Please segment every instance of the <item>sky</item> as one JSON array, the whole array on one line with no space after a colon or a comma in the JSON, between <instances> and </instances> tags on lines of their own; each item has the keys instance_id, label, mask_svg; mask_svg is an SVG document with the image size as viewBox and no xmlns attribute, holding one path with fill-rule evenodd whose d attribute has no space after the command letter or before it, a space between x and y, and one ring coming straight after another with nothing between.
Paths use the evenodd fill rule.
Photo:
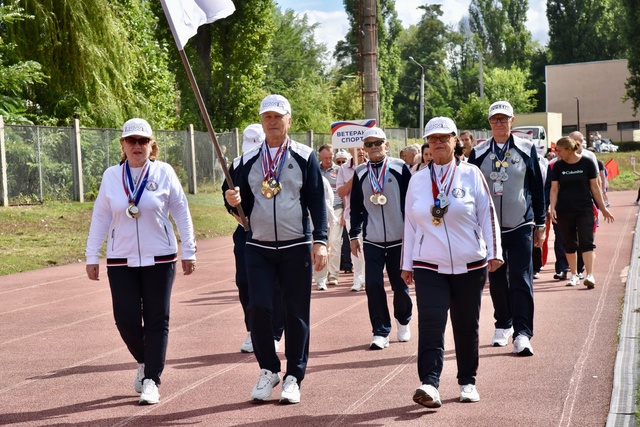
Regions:
<instances>
[{"instance_id":1,"label":"sky","mask_svg":"<svg viewBox=\"0 0 640 427\"><path fill-rule=\"evenodd\" d=\"M342 40L349 28L343 0L275 0L282 10L291 9L298 13L306 13L310 22L314 23L318 22L320 26L316 31L316 40L326 44L329 51L333 52L336 42ZM445 0L437 1L415 0L396 0L396 9L400 20L405 27L418 23L422 14L418 6L426 4L441 4L443 12L442 20L447 24L456 27L461 18L468 14L470 0ZM538 40L541 44L546 44L548 40L548 25L546 15L546 0L529 0L529 8L526 25L531 33L534 40Z\"/></svg>"}]
</instances>

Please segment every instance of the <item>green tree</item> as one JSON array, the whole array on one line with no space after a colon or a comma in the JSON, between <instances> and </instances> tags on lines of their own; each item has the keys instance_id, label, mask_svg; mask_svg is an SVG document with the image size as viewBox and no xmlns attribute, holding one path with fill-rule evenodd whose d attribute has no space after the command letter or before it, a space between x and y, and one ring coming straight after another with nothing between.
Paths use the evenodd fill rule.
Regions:
<instances>
[{"instance_id":1,"label":"green tree","mask_svg":"<svg viewBox=\"0 0 640 427\"><path fill-rule=\"evenodd\" d=\"M419 119L419 97L421 68L408 58L411 57L424 68L425 79L424 102L425 124L431 117L443 115L450 117L453 113L451 102L451 81L444 61L447 57L448 31L440 19L443 13L440 5L420 6L424 12L420 22L415 26L410 27L402 39L401 47L404 69L404 73L400 79L400 88L395 97L395 111L397 123L403 127L418 127Z\"/></svg>"},{"instance_id":2,"label":"green tree","mask_svg":"<svg viewBox=\"0 0 640 427\"><path fill-rule=\"evenodd\" d=\"M486 65L493 67L510 67L514 65L522 69L528 68L532 51L531 40L531 34L525 27L528 0L472 0L469 9L471 30L477 35Z\"/></svg>"},{"instance_id":3,"label":"green tree","mask_svg":"<svg viewBox=\"0 0 640 427\"><path fill-rule=\"evenodd\" d=\"M474 93L470 95L466 102L458 111L456 118L456 122L459 128L463 128L482 129L487 127L487 114L490 103L500 100L508 100L512 105L516 114L520 114L532 112L536 105L535 95L536 91L525 88L528 80L528 71L523 71L514 67L508 70L497 68L490 69L484 74L485 94L485 100L480 100L478 95Z\"/></svg>"},{"instance_id":4,"label":"green tree","mask_svg":"<svg viewBox=\"0 0 640 427\"><path fill-rule=\"evenodd\" d=\"M7 39L15 45L15 54L23 60L39 61L42 65L42 70L49 78L46 87L42 86L35 91L35 100L43 116L52 118L54 122L66 125L71 117L79 117L84 125L117 126L133 115L152 116L153 108L141 93L136 90L135 80L141 67L145 67L146 58L139 47L134 44L131 26L124 24L124 7L138 6L141 0L114 2L106 0L10 0L7 4L18 5L35 18L18 22L7 28ZM136 18L151 26L147 15L139 14Z\"/></svg>"},{"instance_id":5,"label":"green tree","mask_svg":"<svg viewBox=\"0 0 640 427\"><path fill-rule=\"evenodd\" d=\"M620 41L620 32L616 30L624 19L616 0L548 0L546 13L549 24L549 42L550 60L552 64L562 64L613 59L622 57L626 44Z\"/></svg>"},{"instance_id":6,"label":"green tree","mask_svg":"<svg viewBox=\"0 0 640 427\"><path fill-rule=\"evenodd\" d=\"M480 89L479 84L479 53L477 47L478 42L476 37L470 29L468 17L464 17L458 24L458 31L450 34L450 40L448 44L449 53L448 56L452 81L452 101L454 109L458 109L472 93L478 94Z\"/></svg>"},{"instance_id":7,"label":"green tree","mask_svg":"<svg viewBox=\"0 0 640 427\"><path fill-rule=\"evenodd\" d=\"M403 30L395 9L395 0L377 0L376 16L378 39L378 70L379 82L378 86L379 96L380 121L387 127L395 125L394 98L399 86L399 77L403 68L398 45L398 40ZM344 0L345 9L349 20L351 30L347 34L344 40L339 41L334 52L334 57L337 62L340 74L345 76L362 75L362 43L364 6L365 2L358 0Z\"/></svg>"},{"instance_id":8,"label":"green tree","mask_svg":"<svg viewBox=\"0 0 640 427\"><path fill-rule=\"evenodd\" d=\"M41 65L35 61L24 61L11 64L4 56L11 56L14 46L5 44L3 35L4 29L18 21L28 19L20 8L11 5L5 6L0 5L0 113L6 123L31 123L26 117L28 105L32 105L31 110L37 110L33 100L33 86L37 83L44 83L46 77L41 71Z\"/></svg>"},{"instance_id":9,"label":"green tree","mask_svg":"<svg viewBox=\"0 0 640 427\"><path fill-rule=\"evenodd\" d=\"M630 73L630 76L626 84L626 94L631 101L635 115L640 107L640 33L637 29L637 23L640 22L640 0L621 0L621 7L625 18L620 20L624 43L627 47L628 68Z\"/></svg>"},{"instance_id":10,"label":"green tree","mask_svg":"<svg viewBox=\"0 0 640 427\"><path fill-rule=\"evenodd\" d=\"M249 0L241 2L234 2L236 10L231 16L199 28L195 42L185 48L195 71L200 69L198 82L210 81L210 84L201 85L201 91L214 128L222 130L242 127L257 120L259 103L266 93L263 87L267 71L266 64L275 28L274 18L275 6L273 0ZM191 88L183 77L178 79L182 100L181 115L204 128L199 110L195 102Z\"/></svg>"},{"instance_id":11,"label":"green tree","mask_svg":"<svg viewBox=\"0 0 640 427\"><path fill-rule=\"evenodd\" d=\"M309 24L307 15L296 16L293 10L287 10L283 13L278 9L275 14L275 21L276 29L273 42L266 62L267 73L264 86L267 92L278 93L286 91L290 85L302 76L314 74L323 75L323 61L327 53L326 45L316 42L315 37L315 32L319 24Z\"/></svg>"},{"instance_id":12,"label":"green tree","mask_svg":"<svg viewBox=\"0 0 640 427\"><path fill-rule=\"evenodd\" d=\"M333 121L348 120L364 119L364 111L362 103L362 91L360 79L356 76L350 76L353 78L341 79L335 88L333 96Z\"/></svg>"}]
</instances>

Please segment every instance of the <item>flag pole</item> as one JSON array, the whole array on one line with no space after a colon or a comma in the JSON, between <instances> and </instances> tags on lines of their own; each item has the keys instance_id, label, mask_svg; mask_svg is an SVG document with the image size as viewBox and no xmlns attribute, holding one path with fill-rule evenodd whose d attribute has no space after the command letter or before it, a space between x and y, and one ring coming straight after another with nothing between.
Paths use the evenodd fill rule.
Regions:
<instances>
[{"instance_id":1,"label":"flag pole","mask_svg":"<svg viewBox=\"0 0 640 427\"><path fill-rule=\"evenodd\" d=\"M196 80L184 50L178 50L179 53L196 98L198 104L214 148L224 174L226 182L230 189L234 189L234 184L218 142L210 119ZM245 231L249 231L249 227L248 222L241 205L237 205L237 209Z\"/></svg>"},{"instance_id":2,"label":"flag pole","mask_svg":"<svg viewBox=\"0 0 640 427\"><path fill-rule=\"evenodd\" d=\"M203 99L188 59L183 49L181 49L174 24L166 5L165 0L161 0L162 7L177 45L179 54L183 64L193 91L213 146L225 177L225 181L230 189L235 188L233 181L228 169L226 162L222 153ZM245 231L249 231L249 224L240 203L236 208Z\"/></svg>"}]
</instances>

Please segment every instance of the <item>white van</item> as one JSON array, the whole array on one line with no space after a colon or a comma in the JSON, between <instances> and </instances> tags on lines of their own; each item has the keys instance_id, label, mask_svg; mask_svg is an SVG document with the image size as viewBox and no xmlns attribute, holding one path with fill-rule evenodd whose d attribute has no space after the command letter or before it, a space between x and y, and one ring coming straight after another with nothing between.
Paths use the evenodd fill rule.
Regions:
<instances>
[{"instance_id":1,"label":"white van","mask_svg":"<svg viewBox=\"0 0 640 427\"><path fill-rule=\"evenodd\" d=\"M548 142L546 132L544 126L521 126L512 128L511 133L517 136L522 138L531 140L536 147L538 154L544 156L548 149Z\"/></svg>"}]
</instances>

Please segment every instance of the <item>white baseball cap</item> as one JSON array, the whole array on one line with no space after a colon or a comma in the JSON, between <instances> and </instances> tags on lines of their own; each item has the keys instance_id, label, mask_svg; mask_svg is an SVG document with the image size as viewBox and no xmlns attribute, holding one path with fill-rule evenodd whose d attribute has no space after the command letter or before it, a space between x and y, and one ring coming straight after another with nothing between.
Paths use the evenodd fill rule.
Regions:
<instances>
[{"instance_id":1,"label":"white baseball cap","mask_svg":"<svg viewBox=\"0 0 640 427\"><path fill-rule=\"evenodd\" d=\"M386 140L387 139L385 134L383 130L378 127L373 126L364 132L363 136L363 140L370 137L375 137Z\"/></svg>"},{"instance_id":2,"label":"white baseball cap","mask_svg":"<svg viewBox=\"0 0 640 427\"><path fill-rule=\"evenodd\" d=\"M132 118L126 122L123 126L122 131L122 137L124 138L133 135L150 138L153 136L151 127L147 121L143 119L139 118Z\"/></svg>"},{"instance_id":3,"label":"white baseball cap","mask_svg":"<svg viewBox=\"0 0 640 427\"><path fill-rule=\"evenodd\" d=\"M244 129L243 133L242 148L242 152L245 153L260 145L264 141L265 135L261 124L250 124Z\"/></svg>"},{"instance_id":4,"label":"white baseball cap","mask_svg":"<svg viewBox=\"0 0 640 427\"><path fill-rule=\"evenodd\" d=\"M447 117L436 117L429 120L425 127L423 138L427 137L434 134L453 134L457 136L458 134L457 128L453 120Z\"/></svg>"},{"instance_id":5,"label":"white baseball cap","mask_svg":"<svg viewBox=\"0 0 640 427\"><path fill-rule=\"evenodd\" d=\"M291 114L291 107L289 102L284 96L276 94L272 94L267 96L262 100L259 112L261 116L264 112L272 111L282 115Z\"/></svg>"},{"instance_id":6,"label":"white baseball cap","mask_svg":"<svg viewBox=\"0 0 640 427\"><path fill-rule=\"evenodd\" d=\"M490 118L496 114L501 114L505 115L509 117L514 117L513 108L509 102L505 101L497 101L492 104L489 108L488 118Z\"/></svg>"},{"instance_id":7,"label":"white baseball cap","mask_svg":"<svg viewBox=\"0 0 640 427\"><path fill-rule=\"evenodd\" d=\"M335 159L343 159L348 160L352 157L351 156L348 152L343 150L339 150L335 155Z\"/></svg>"}]
</instances>

